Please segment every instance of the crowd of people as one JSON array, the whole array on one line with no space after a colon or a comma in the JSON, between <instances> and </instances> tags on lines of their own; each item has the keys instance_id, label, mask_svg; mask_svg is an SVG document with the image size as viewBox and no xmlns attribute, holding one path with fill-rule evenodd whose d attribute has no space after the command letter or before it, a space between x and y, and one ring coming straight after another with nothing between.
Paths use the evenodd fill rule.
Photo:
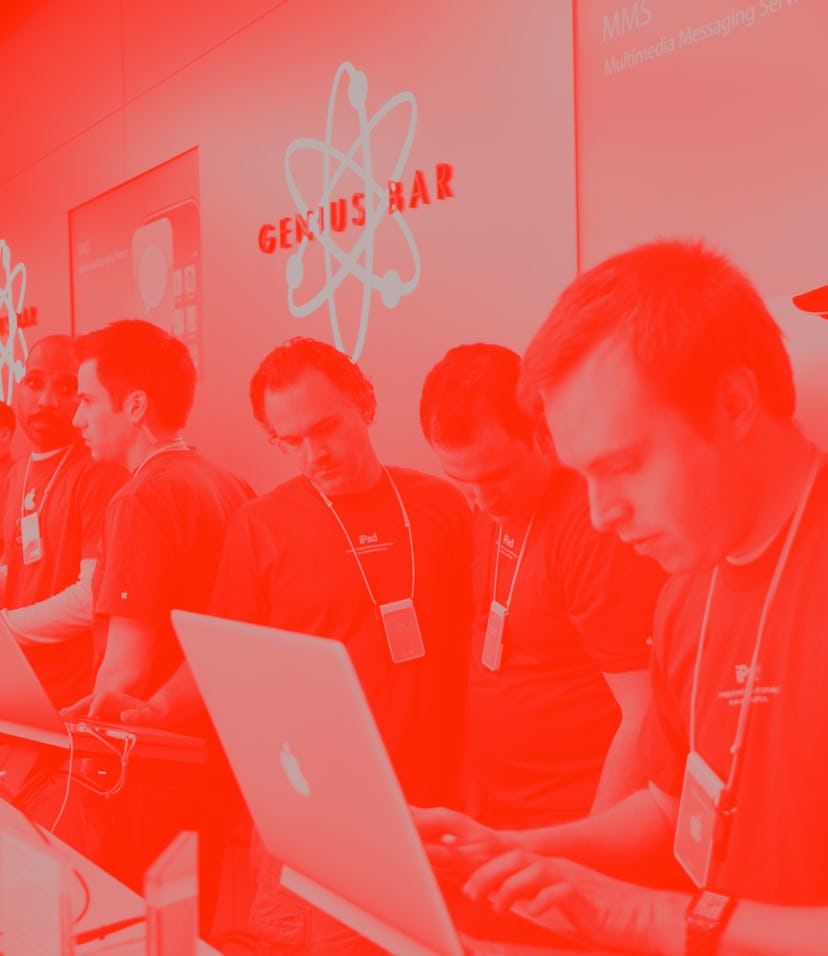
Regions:
<instances>
[{"instance_id":1,"label":"crowd of people","mask_svg":"<svg viewBox=\"0 0 828 956\"><path fill-rule=\"evenodd\" d=\"M244 480L200 455L184 434L196 387L196 371L185 344L148 322L124 319L82 337L48 336L31 348L16 410L32 453L8 466L0 497L5 574L2 617L65 718L92 716L201 735L209 740L209 759L197 770L135 759L116 794L82 785L72 790L56 832L131 886L179 828L197 828L202 838L203 929L207 932L227 838L242 805L169 622L174 607L341 640L346 645L448 900L462 895L484 924L522 936L511 905L528 902L536 921L561 910L591 943L643 954L820 954L828 951L828 778L822 678L828 654L828 476L821 454L796 427L794 378L781 334L749 279L704 244L661 240L613 257L574 279L522 356L500 345L477 343L453 347L425 377L419 421L446 479L380 461L370 436L377 404L370 381L345 354L315 339L291 338L264 357L249 385L253 415L297 475L257 498ZM267 953L364 954L377 948L280 886L279 864L253 836L251 931ZM5 737L1 751L4 796L47 825L66 795L65 753ZM117 769L89 758L76 771L108 778ZM6 451L15 423L0 417L0 456Z\"/></svg>"}]
</instances>

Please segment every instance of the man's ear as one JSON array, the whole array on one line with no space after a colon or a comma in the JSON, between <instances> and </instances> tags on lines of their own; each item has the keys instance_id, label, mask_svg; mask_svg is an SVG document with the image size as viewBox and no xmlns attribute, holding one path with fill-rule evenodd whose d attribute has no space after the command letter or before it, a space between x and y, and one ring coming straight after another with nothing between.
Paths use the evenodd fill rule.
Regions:
<instances>
[{"instance_id":1,"label":"man's ear","mask_svg":"<svg viewBox=\"0 0 828 956\"><path fill-rule=\"evenodd\" d=\"M13 434L13 430L8 426L2 426L0 429L0 444L6 444L11 441Z\"/></svg>"},{"instance_id":2,"label":"man's ear","mask_svg":"<svg viewBox=\"0 0 828 956\"><path fill-rule=\"evenodd\" d=\"M741 438L747 435L752 428L761 409L758 387L755 374L751 368L740 365L726 370L721 374L717 387L715 401L715 415L718 423Z\"/></svg>"},{"instance_id":3,"label":"man's ear","mask_svg":"<svg viewBox=\"0 0 828 956\"><path fill-rule=\"evenodd\" d=\"M127 395L124 400L123 405L124 410L127 411L131 421L139 423L146 419L148 407L148 401L146 393L142 390L135 390Z\"/></svg>"}]
</instances>

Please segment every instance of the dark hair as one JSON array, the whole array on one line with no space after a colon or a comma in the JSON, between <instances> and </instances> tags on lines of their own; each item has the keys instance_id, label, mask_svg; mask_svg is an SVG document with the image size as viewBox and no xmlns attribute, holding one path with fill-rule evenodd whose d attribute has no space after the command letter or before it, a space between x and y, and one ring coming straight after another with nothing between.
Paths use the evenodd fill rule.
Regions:
<instances>
[{"instance_id":1,"label":"dark hair","mask_svg":"<svg viewBox=\"0 0 828 956\"><path fill-rule=\"evenodd\" d=\"M254 417L270 433L270 427L264 408L265 390L278 391L293 383L307 370L314 369L325 375L347 401L359 408L367 425L372 423L376 413L376 400L373 386L355 362L333 346L318 340L304 337L293 337L271 351L262 361L251 379L249 391Z\"/></svg>"},{"instance_id":2,"label":"dark hair","mask_svg":"<svg viewBox=\"0 0 828 956\"><path fill-rule=\"evenodd\" d=\"M145 391L148 401L148 425L167 429L180 429L185 425L193 403L197 375L192 356L184 343L152 323L137 318L117 321L80 337L76 346L80 362L95 360L97 377L110 396L114 410L120 410L127 395L134 390Z\"/></svg>"},{"instance_id":3,"label":"dark hair","mask_svg":"<svg viewBox=\"0 0 828 956\"><path fill-rule=\"evenodd\" d=\"M508 433L531 445L534 438L545 431L542 417L529 415L517 402L517 389L521 357L510 349L496 344L476 343L451 348L426 376L420 400L420 421L424 436L430 445L459 446L471 444L480 427L494 421Z\"/></svg>"},{"instance_id":4,"label":"dark hair","mask_svg":"<svg viewBox=\"0 0 828 956\"><path fill-rule=\"evenodd\" d=\"M556 385L601 343L614 339L629 346L643 378L703 433L709 430L716 389L722 373L739 365L753 370L762 407L778 417L791 417L795 407L795 394L790 360L784 346L782 334L753 285L729 260L698 242L660 240L612 257L575 279L559 298L550 315L528 346L523 360L519 390L522 401L529 407L537 406L541 389Z\"/></svg>"},{"instance_id":5,"label":"dark hair","mask_svg":"<svg viewBox=\"0 0 828 956\"><path fill-rule=\"evenodd\" d=\"M13 433L16 426L16 417L13 409L10 405L3 401L0 401L0 428L8 428Z\"/></svg>"}]
</instances>

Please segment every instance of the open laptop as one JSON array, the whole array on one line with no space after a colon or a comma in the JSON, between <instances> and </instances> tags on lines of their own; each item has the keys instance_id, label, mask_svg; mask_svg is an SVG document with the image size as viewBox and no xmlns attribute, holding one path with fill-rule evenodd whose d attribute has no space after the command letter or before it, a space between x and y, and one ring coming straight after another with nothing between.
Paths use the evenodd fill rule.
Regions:
<instances>
[{"instance_id":1,"label":"open laptop","mask_svg":"<svg viewBox=\"0 0 828 956\"><path fill-rule=\"evenodd\" d=\"M172 611L172 623L266 849L283 862L282 884L392 953L402 956L462 956L465 950L449 914L346 648L341 642L181 611ZM549 935L549 953L573 945ZM492 954L510 951L509 945L496 944Z\"/></svg>"},{"instance_id":2,"label":"open laptop","mask_svg":"<svg viewBox=\"0 0 828 956\"><path fill-rule=\"evenodd\" d=\"M111 746L122 749L128 744L133 756L200 762L205 762L207 755L207 742L200 738L171 732L107 722L89 718L67 723L61 717L11 631L0 616L0 733L66 749L73 743L76 753L83 756L111 752Z\"/></svg>"}]
</instances>

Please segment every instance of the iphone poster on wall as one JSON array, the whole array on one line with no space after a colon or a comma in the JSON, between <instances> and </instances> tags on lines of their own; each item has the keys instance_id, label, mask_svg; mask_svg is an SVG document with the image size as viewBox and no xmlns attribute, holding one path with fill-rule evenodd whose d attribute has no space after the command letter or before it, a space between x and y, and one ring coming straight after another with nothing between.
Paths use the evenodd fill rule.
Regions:
<instances>
[{"instance_id":1,"label":"iphone poster on wall","mask_svg":"<svg viewBox=\"0 0 828 956\"><path fill-rule=\"evenodd\" d=\"M70 210L69 215L73 334L82 334L120 318L141 318L151 321L186 343L202 376L202 354L201 237L199 203L198 150L194 148Z\"/></svg>"}]
</instances>

